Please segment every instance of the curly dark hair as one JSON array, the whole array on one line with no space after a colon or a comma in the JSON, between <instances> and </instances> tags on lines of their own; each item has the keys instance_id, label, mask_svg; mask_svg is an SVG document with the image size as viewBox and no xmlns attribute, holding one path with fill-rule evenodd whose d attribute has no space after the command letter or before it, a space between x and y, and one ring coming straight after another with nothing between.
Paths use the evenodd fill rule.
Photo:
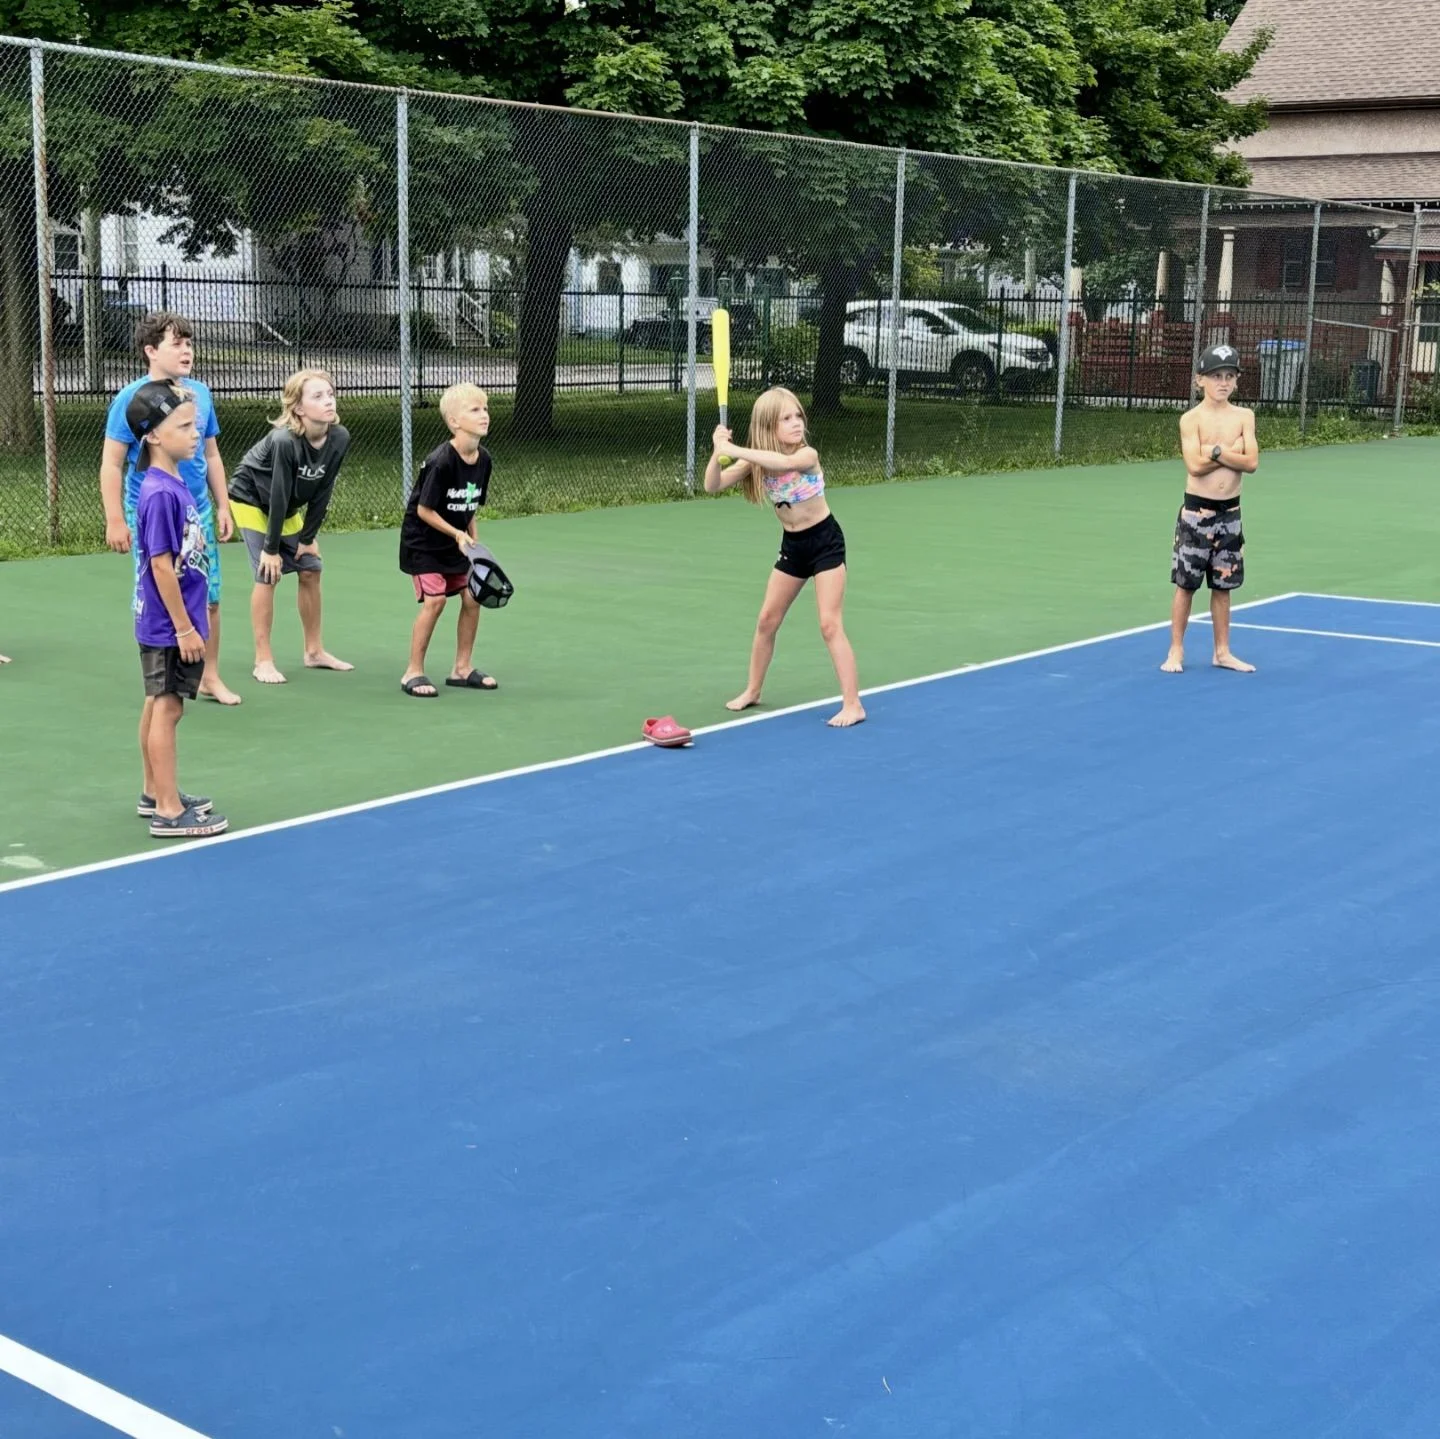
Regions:
<instances>
[{"instance_id":1,"label":"curly dark hair","mask_svg":"<svg viewBox=\"0 0 1440 1439\"><path fill-rule=\"evenodd\" d=\"M169 331L178 339L192 338L193 326L186 317L168 310L156 310L147 313L135 326L135 343L140 354L143 358L147 347L160 345Z\"/></svg>"}]
</instances>

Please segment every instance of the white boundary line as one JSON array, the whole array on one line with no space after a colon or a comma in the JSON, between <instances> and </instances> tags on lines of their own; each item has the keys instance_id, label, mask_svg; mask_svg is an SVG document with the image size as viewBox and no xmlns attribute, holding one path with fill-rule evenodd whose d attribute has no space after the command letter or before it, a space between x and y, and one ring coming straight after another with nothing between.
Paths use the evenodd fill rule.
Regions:
<instances>
[{"instance_id":1,"label":"white boundary line","mask_svg":"<svg viewBox=\"0 0 1440 1439\"><path fill-rule=\"evenodd\" d=\"M166 849L150 850L0 883L0 900L13 891L137 864L154 862L204 849L421 799L533 774L550 771L650 748L649 741L640 741L423 788L235 831L208 840L178 841ZM1089 647L1127 637L1167 629L1169 620L1136 626L997 659L970 664L861 690L868 697ZM693 730L696 737L738 728L838 703L837 695L776 709L746 715ZM1235 612L1302 597L1301 592L1287 592L1233 606Z\"/></svg>"},{"instance_id":2,"label":"white boundary line","mask_svg":"<svg viewBox=\"0 0 1440 1439\"><path fill-rule=\"evenodd\" d=\"M1440 649L1440 641L1328 630L1234 622L1231 629L1256 630L1292 634L1365 641L1398 645Z\"/></svg>"},{"instance_id":3,"label":"white boundary line","mask_svg":"<svg viewBox=\"0 0 1440 1439\"><path fill-rule=\"evenodd\" d=\"M204 1435L147 1407L16 1342L0 1336L0 1369L53 1397L70 1407L134 1439L207 1439Z\"/></svg>"},{"instance_id":4,"label":"white boundary line","mask_svg":"<svg viewBox=\"0 0 1440 1439\"><path fill-rule=\"evenodd\" d=\"M1378 597L1332 594L1320 592L1299 592L1286 598L1312 598L1335 601L1348 601L1366 604L1432 608L1440 608L1440 602L1434 602L1403 599L1389 599Z\"/></svg>"}]
</instances>

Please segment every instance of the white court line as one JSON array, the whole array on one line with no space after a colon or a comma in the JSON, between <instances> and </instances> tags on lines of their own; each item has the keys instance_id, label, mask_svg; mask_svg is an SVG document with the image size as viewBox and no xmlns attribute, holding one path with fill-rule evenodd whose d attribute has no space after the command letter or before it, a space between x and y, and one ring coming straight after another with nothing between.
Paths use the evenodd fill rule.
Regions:
<instances>
[{"instance_id":1,"label":"white court line","mask_svg":"<svg viewBox=\"0 0 1440 1439\"><path fill-rule=\"evenodd\" d=\"M1440 649L1440 641L1427 640L1361 633L1235 622L1231 629L1256 630L1292 634L1366 641L1389 644Z\"/></svg>"},{"instance_id":2,"label":"white court line","mask_svg":"<svg viewBox=\"0 0 1440 1439\"><path fill-rule=\"evenodd\" d=\"M0 1336L0 1369L133 1439L207 1439L204 1435L149 1408L16 1342Z\"/></svg>"},{"instance_id":3,"label":"white court line","mask_svg":"<svg viewBox=\"0 0 1440 1439\"><path fill-rule=\"evenodd\" d=\"M1348 601L1367 604L1431 608L1440 608L1440 602L1432 602L1415 600L1389 599L1375 597L1332 594L1317 592L1299 592L1289 598L1312 598L1336 601Z\"/></svg>"},{"instance_id":4,"label":"white court line","mask_svg":"<svg viewBox=\"0 0 1440 1439\"><path fill-rule=\"evenodd\" d=\"M640 741L431 786L235 831L208 840L176 841L175 845L0 883L0 901L12 891L142 863L156 862L200 850L403 803L651 748L649 741ZM867 697L1089 647L1144 633L1169 629L1168 619L1126 629L863 689L861 695ZM747 715L692 730L699 737L839 703L837 695ZM1288 592L1232 606L1235 612L1302 597L1299 592Z\"/></svg>"}]
</instances>

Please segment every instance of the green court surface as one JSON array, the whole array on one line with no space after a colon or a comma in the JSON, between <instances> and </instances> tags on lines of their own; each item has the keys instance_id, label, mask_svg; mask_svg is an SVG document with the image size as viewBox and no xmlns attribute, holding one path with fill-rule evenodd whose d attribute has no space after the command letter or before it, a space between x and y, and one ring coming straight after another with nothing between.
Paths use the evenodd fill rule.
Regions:
<instances>
[{"instance_id":1,"label":"green court surface","mask_svg":"<svg viewBox=\"0 0 1440 1439\"><path fill-rule=\"evenodd\" d=\"M518 585L511 606L484 616L476 660L502 682L496 694L443 690L439 700L410 700L398 690L415 603L397 567L394 531L323 536L327 645L358 668L351 675L303 671L291 580L277 605L276 656L292 682L264 689L249 678L248 569L242 549L226 546L223 674L246 698L239 710L191 704L180 737L182 779L243 828L635 740L645 716L672 713L693 728L727 719L722 702L742 688L754 616L776 545L776 524L767 514L732 498L500 520L483 533ZM866 686L886 683L1166 618L1170 537L1183 482L1175 461L1014 473L837 489L832 497L851 550L847 620ZM0 649L15 661L0 670L4 755L0 799L0 881L154 848L133 808L140 781L135 733L141 695L129 610L129 557L93 555L0 563ZM1440 440L1405 439L1268 454L1246 487L1247 585L1242 600L1296 589L1440 601ZM775 707L828 696L836 689L809 598L803 596L781 638L765 701ZM1197 678L1163 679L1155 683L1196 684L1195 732L1224 747L1224 711ZM453 613L440 622L429 673L443 678L453 653ZM845 734L823 729L824 710L815 714L814 744L845 744ZM303 894L304 877L276 875L277 890ZM1207 631L1194 633L1191 658L1206 660ZM656 752L655 764L684 764L684 754ZM669 844L665 815L657 815L655 843Z\"/></svg>"}]
</instances>

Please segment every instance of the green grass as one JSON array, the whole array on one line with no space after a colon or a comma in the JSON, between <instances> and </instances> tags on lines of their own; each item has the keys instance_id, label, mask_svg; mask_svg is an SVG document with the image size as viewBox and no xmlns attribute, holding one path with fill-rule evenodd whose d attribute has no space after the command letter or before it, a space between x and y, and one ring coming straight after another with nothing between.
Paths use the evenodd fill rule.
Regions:
<instances>
[{"instance_id":1,"label":"green grass","mask_svg":"<svg viewBox=\"0 0 1440 1439\"><path fill-rule=\"evenodd\" d=\"M495 516L514 516L686 499L684 476L685 398L668 394L559 393L554 436L544 441L514 439L510 434L511 398L496 396L491 446L497 461L492 500ZM1053 410L1041 404L975 405L942 398L903 396L897 409L896 464L900 477L1006 471L1052 466ZM50 544L43 462L39 454L0 454L0 560L47 553L82 553L100 550L103 535L97 481L104 407L66 404L57 413L60 466L60 543ZM395 525L400 518L402 487L398 401L364 397L342 402L342 415L354 439L326 526L333 532ZM1064 451L1058 463L1070 465L1167 457L1174 452L1176 411L1075 408L1067 412ZM871 484L883 478L885 405L882 397L849 396L842 414L819 419L813 427L830 480L838 484ZM246 399L219 402L222 454L231 465L264 430L272 403ZM1310 444L1371 439L1384 431L1383 422L1326 413L1311 427ZM416 462L447 433L433 402L413 411ZM1300 444L1298 424L1292 416L1265 416L1260 432L1267 450ZM706 400L697 416L697 444L706 448L715 416ZM743 417L751 397L736 395L732 409Z\"/></svg>"},{"instance_id":2,"label":"green grass","mask_svg":"<svg viewBox=\"0 0 1440 1439\"><path fill-rule=\"evenodd\" d=\"M414 607L390 531L325 537L327 642L359 667L352 675L310 674L297 667L298 629L289 582L277 611L277 653L292 682L274 691L249 680L248 569L237 546L225 547L225 673L246 698L239 710L190 705L180 738L185 784L216 796L238 828L633 740L645 715L675 713L692 726L726 718L721 703L740 688L756 607L775 548L775 521L761 510L730 500L506 519L486 524L485 536L518 582L512 605L483 619L478 657L503 683L497 695L450 692L422 705L398 692ZM870 686L1166 617L1170 539L1183 476L1169 458L1163 463L1085 467L867 486L834 497L854 558L846 620ZM53 868L145 849L151 844L133 813L139 684L128 606L129 559L99 554L0 565L0 648L16 661L0 670L0 706L12 759L0 790L0 875L19 862ZM1440 601L1440 510L1434 500L1440 441L1409 439L1272 454L1246 488L1248 598L1302 588ZM834 693L834 680L807 599L783 634L766 701L779 705ZM449 664L453 619L437 631L430 673Z\"/></svg>"}]
</instances>

